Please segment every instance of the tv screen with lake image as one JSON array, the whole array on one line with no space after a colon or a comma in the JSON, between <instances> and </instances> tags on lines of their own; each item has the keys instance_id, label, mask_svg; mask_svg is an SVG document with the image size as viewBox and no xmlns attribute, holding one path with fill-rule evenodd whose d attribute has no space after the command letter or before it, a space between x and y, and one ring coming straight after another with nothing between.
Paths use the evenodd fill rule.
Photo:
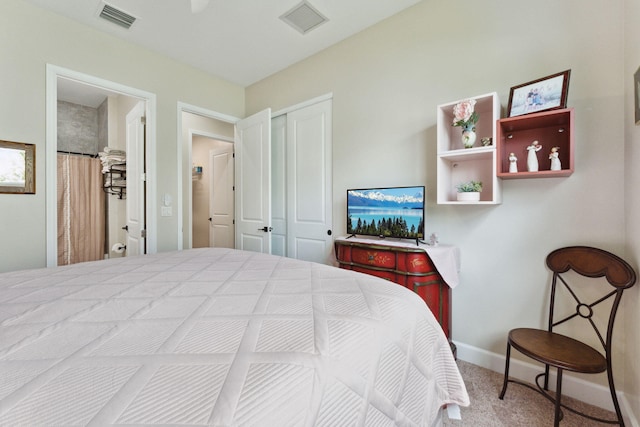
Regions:
<instances>
[{"instance_id":1,"label":"tv screen with lake image","mask_svg":"<svg viewBox=\"0 0 640 427\"><path fill-rule=\"evenodd\" d=\"M377 188L365 189L353 189L347 190L347 234L352 235L373 235L383 237L408 238L415 239L424 238L424 201L425 187L421 186L411 187Z\"/></svg>"}]
</instances>

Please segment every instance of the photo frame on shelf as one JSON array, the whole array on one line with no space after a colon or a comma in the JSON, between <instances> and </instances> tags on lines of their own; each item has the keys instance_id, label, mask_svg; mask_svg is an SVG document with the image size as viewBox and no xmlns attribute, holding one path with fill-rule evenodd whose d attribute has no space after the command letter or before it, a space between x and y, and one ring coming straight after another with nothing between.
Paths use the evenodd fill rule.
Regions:
<instances>
[{"instance_id":1,"label":"photo frame on shelf","mask_svg":"<svg viewBox=\"0 0 640 427\"><path fill-rule=\"evenodd\" d=\"M509 117L513 117L531 113L557 109L566 108L567 104L568 88L571 69L512 87L510 93L507 112Z\"/></svg>"},{"instance_id":2,"label":"photo frame on shelf","mask_svg":"<svg viewBox=\"0 0 640 427\"><path fill-rule=\"evenodd\" d=\"M20 143L0 140L0 193L19 194L35 194L35 144Z\"/></svg>"},{"instance_id":3,"label":"photo frame on shelf","mask_svg":"<svg viewBox=\"0 0 640 427\"><path fill-rule=\"evenodd\" d=\"M640 126L640 66L634 74L634 95L635 117L635 124Z\"/></svg>"}]
</instances>

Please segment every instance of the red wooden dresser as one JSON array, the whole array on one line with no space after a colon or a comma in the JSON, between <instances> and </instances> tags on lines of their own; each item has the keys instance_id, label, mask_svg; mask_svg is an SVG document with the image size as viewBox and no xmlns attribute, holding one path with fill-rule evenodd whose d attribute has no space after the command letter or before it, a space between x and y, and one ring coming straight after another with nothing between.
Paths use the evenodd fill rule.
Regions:
<instances>
[{"instance_id":1,"label":"red wooden dresser","mask_svg":"<svg viewBox=\"0 0 640 427\"><path fill-rule=\"evenodd\" d=\"M341 268L353 270L383 278L406 287L417 293L426 303L442 327L447 337L451 341L451 290L434 265L425 245L417 246L413 243L400 243L386 244L382 242L368 242L363 239L355 239L339 238L334 241L336 257Z\"/></svg>"}]
</instances>

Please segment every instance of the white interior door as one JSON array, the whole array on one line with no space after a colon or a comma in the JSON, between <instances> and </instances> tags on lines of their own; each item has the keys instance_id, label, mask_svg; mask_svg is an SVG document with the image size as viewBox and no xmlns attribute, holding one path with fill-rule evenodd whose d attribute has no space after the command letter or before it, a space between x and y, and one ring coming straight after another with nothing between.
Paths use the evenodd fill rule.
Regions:
<instances>
[{"instance_id":1,"label":"white interior door","mask_svg":"<svg viewBox=\"0 0 640 427\"><path fill-rule=\"evenodd\" d=\"M272 216L271 253L275 255L283 256L287 256L287 252L286 248L287 244L287 222L286 167L286 115L282 115L272 119L271 144L272 148L271 159L272 176L271 189Z\"/></svg>"},{"instance_id":2,"label":"white interior door","mask_svg":"<svg viewBox=\"0 0 640 427\"><path fill-rule=\"evenodd\" d=\"M236 222L236 236L235 243L237 249L267 253L271 253L271 187L271 110L267 109L245 119L238 121L236 125L235 148Z\"/></svg>"},{"instance_id":3,"label":"white interior door","mask_svg":"<svg viewBox=\"0 0 640 427\"><path fill-rule=\"evenodd\" d=\"M331 100L327 100L287 113L287 134L286 138L287 162L287 252L289 257L322 263L330 263L333 241L332 234L332 107Z\"/></svg>"},{"instance_id":4,"label":"white interior door","mask_svg":"<svg viewBox=\"0 0 640 427\"><path fill-rule=\"evenodd\" d=\"M146 253L145 236L145 162L145 103L140 101L126 116L126 151L127 155L126 182L126 228L127 232L126 255L136 255Z\"/></svg>"},{"instance_id":5,"label":"white interior door","mask_svg":"<svg viewBox=\"0 0 640 427\"><path fill-rule=\"evenodd\" d=\"M217 247L234 248L234 193L233 189L234 181L234 171L233 144L227 143L222 146L209 152L209 163L211 172L210 177L210 207L209 205L210 237L209 241L211 247Z\"/></svg>"}]
</instances>

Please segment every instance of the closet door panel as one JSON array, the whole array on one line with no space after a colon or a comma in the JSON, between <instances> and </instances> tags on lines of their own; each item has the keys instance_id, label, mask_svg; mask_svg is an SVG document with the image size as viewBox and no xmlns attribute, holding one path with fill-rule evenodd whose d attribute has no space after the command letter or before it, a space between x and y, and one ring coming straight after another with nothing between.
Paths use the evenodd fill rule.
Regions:
<instances>
[{"instance_id":1,"label":"closet door panel","mask_svg":"<svg viewBox=\"0 0 640 427\"><path fill-rule=\"evenodd\" d=\"M287 194L288 252L290 257L323 263L330 263L333 240L331 236L332 220L332 175L331 160L332 150L331 127L331 99L288 113L287 118Z\"/></svg>"}]
</instances>

